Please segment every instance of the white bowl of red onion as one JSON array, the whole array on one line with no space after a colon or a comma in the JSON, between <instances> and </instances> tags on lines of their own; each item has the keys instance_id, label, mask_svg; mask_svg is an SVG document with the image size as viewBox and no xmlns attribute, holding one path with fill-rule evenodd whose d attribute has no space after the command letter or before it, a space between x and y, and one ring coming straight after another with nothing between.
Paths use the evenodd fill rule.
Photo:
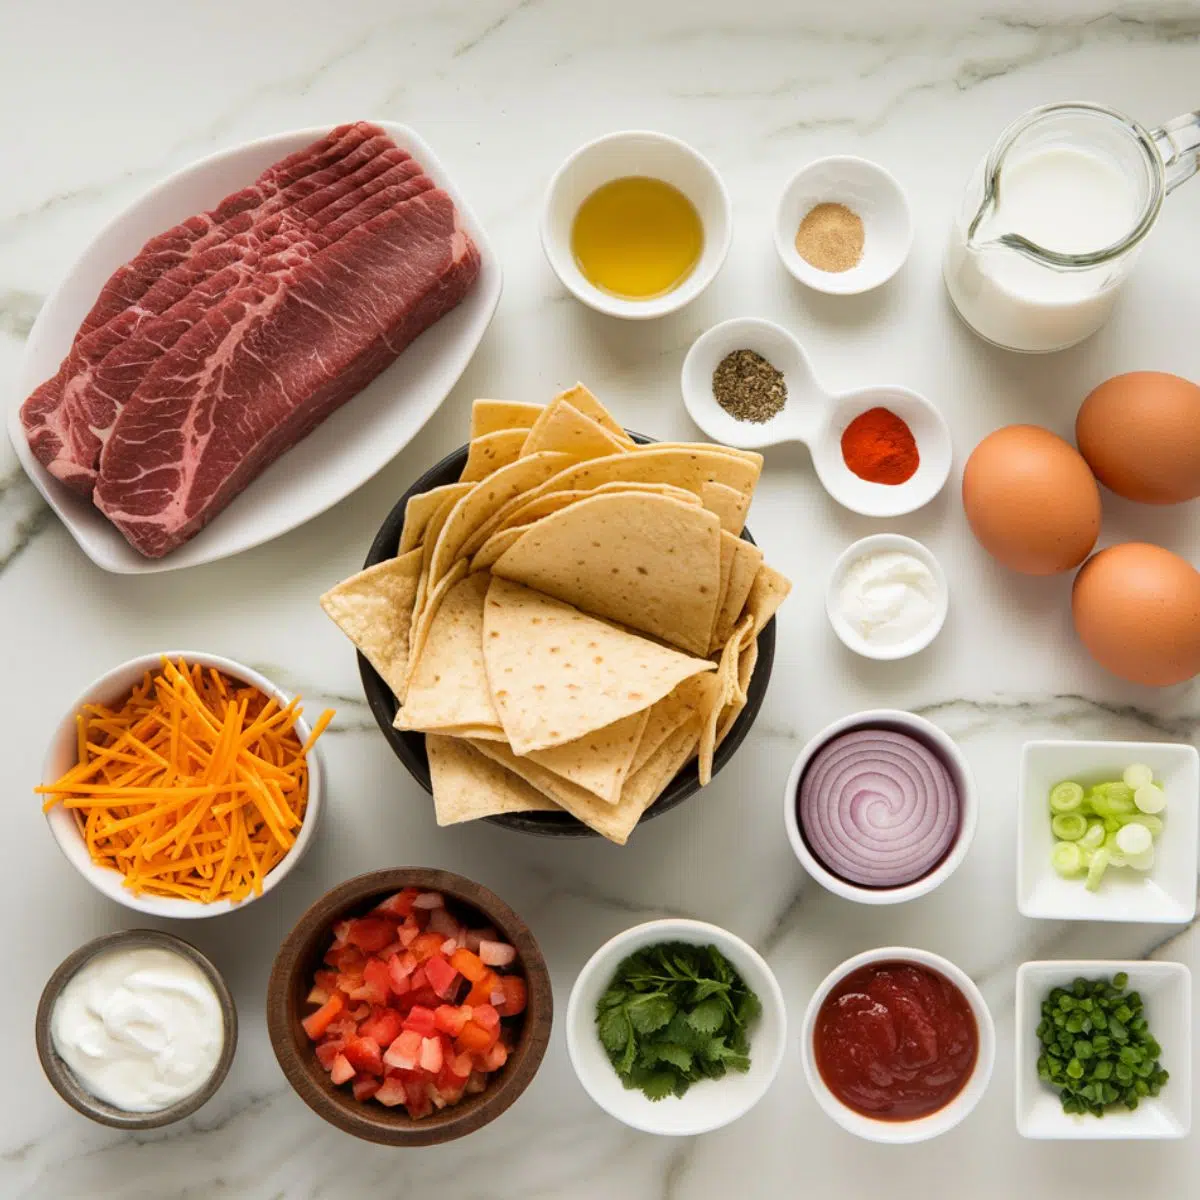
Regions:
<instances>
[{"instance_id":1,"label":"white bowl of red onion","mask_svg":"<svg viewBox=\"0 0 1200 1200\"><path fill-rule=\"evenodd\" d=\"M817 734L801 751L789 776L784 797L784 818L788 839L803 868L822 886L845 899L876 905L900 903L930 893L954 873L968 852L977 827L978 801L969 764L953 740L930 721L905 711L883 709L860 712L838 720Z\"/></svg>"}]
</instances>

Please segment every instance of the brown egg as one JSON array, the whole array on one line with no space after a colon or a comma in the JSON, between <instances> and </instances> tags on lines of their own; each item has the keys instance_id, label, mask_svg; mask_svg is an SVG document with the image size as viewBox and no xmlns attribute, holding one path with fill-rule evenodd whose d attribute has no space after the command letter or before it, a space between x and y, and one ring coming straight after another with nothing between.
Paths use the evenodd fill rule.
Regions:
<instances>
[{"instance_id":1,"label":"brown egg","mask_svg":"<svg viewBox=\"0 0 1200 1200\"><path fill-rule=\"evenodd\" d=\"M1180 377L1162 372L1140 371L1115 376L1094 389L1083 402L1076 419L1076 438L1080 451L1098 479L1117 494L1128 499L1151 504L1172 504L1200 497L1200 386Z\"/></svg>"},{"instance_id":2,"label":"brown egg","mask_svg":"<svg viewBox=\"0 0 1200 1200\"><path fill-rule=\"evenodd\" d=\"M1167 686L1185 681L1200 672L1200 574L1190 563L1161 547L1142 543L1127 543L1103 550L1088 561L1076 576L1071 600L1076 631L1094 658L1106 669L1128 681L1153 686Z\"/></svg>"},{"instance_id":3,"label":"brown egg","mask_svg":"<svg viewBox=\"0 0 1200 1200\"><path fill-rule=\"evenodd\" d=\"M1049 575L1075 568L1088 556L1099 535L1101 512L1099 490L1086 462L1072 446L1046 429L1029 425L1012 425L993 432L976 446L965 467L962 490L965 513L975 537L992 556L1012 570L1033 575Z\"/></svg>"}]
</instances>

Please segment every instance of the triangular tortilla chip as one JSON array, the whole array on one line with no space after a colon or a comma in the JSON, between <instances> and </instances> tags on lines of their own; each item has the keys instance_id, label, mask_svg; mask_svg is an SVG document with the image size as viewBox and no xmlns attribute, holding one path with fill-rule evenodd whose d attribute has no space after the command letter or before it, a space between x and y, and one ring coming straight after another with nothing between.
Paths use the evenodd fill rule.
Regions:
<instances>
[{"instance_id":1,"label":"triangular tortilla chip","mask_svg":"<svg viewBox=\"0 0 1200 1200\"><path fill-rule=\"evenodd\" d=\"M527 758L562 779L585 789L608 803L617 803L648 718L649 710L643 710L602 729L593 731L570 743L530 753Z\"/></svg>"},{"instance_id":2,"label":"triangular tortilla chip","mask_svg":"<svg viewBox=\"0 0 1200 1200\"><path fill-rule=\"evenodd\" d=\"M672 733L638 771L630 775L623 790L620 803L627 815L637 814L637 820L655 802L679 772L696 754L699 736L699 721L692 717L684 726Z\"/></svg>"},{"instance_id":3,"label":"triangular tortilla chip","mask_svg":"<svg viewBox=\"0 0 1200 1200\"><path fill-rule=\"evenodd\" d=\"M459 483L451 486L455 490L444 496L438 506L429 516L422 542L422 561L415 601L410 636L410 659L415 646L415 640L421 614L424 609L429 587L429 575L434 549L441 530L459 500L472 490L475 485Z\"/></svg>"},{"instance_id":4,"label":"triangular tortilla chip","mask_svg":"<svg viewBox=\"0 0 1200 1200\"><path fill-rule=\"evenodd\" d=\"M497 530L470 559L470 567L472 571L490 570L491 566L525 533L525 528L520 526L505 530Z\"/></svg>"},{"instance_id":5,"label":"triangular tortilla chip","mask_svg":"<svg viewBox=\"0 0 1200 1200\"><path fill-rule=\"evenodd\" d=\"M732 553L728 578L725 585L721 606L716 619L710 651L723 648L744 608L752 586L763 561L762 551L752 544L723 531L722 537L732 539Z\"/></svg>"},{"instance_id":6,"label":"triangular tortilla chip","mask_svg":"<svg viewBox=\"0 0 1200 1200\"><path fill-rule=\"evenodd\" d=\"M430 628L445 596L449 591L467 572L467 563L463 560L458 560L449 573L431 590L419 615L414 615L414 627L410 640L410 652L408 666L408 679L418 666L426 644ZM404 692L398 694L403 702ZM407 678L404 691L407 692Z\"/></svg>"},{"instance_id":7,"label":"triangular tortilla chip","mask_svg":"<svg viewBox=\"0 0 1200 1200\"><path fill-rule=\"evenodd\" d=\"M423 651L411 668L403 703L395 722L395 728L424 731L466 725L499 726L500 722L492 701L483 660L483 607L490 580L486 573L475 573L461 579L448 590L431 622Z\"/></svg>"},{"instance_id":8,"label":"triangular tortilla chip","mask_svg":"<svg viewBox=\"0 0 1200 1200\"><path fill-rule=\"evenodd\" d=\"M426 739L437 823L443 826L505 813L555 811L559 806L522 780L479 752L464 740L431 734Z\"/></svg>"},{"instance_id":9,"label":"triangular tortilla chip","mask_svg":"<svg viewBox=\"0 0 1200 1200\"><path fill-rule=\"evenodd\" d=\"M713 755L715 751L719 721L725 706L737 696L739 657L742 637L751 628L752 619L748 614L735 630L724 649L717 671L720 690L717 699L707 714L700 736L699 753L699 779L701 786L707 786L712 776Z\"/></svg>"},{"instance_id":10,"label":"triangular tortilla chip","mask_svg":"<svg viewBox=\"0 0 1200 1200\"><path fill-rule=\"evenodd\" d=\"M530 428L543 410L543 406L536 404L483 399L478 399L473 402L471 415L470 436L471 441L495 432L507 429Z\"/></svg>"},{"instance_id":11,"label":"triangular tortilla chip","mask_svg":"<svg viewBox=\"0 0 1200 1200\"><path fill-rule=\"evenodd\" d=\"M718 725L715 742L715 747L719 748L743 710L746 704L749 684L758 658L758 639L752 639L746 647L742 649L739 659L737 692L732 700L724 706Z\"/></svg>"},{"instance_id":12,"label":"triangular tortilla chip","mask_svg":"<svg viewBox=\"0 0 1200 1200\"><path fill-rule=\"evenodd\" d=\"M743 644L758 636L790 592L792 586L789 580L764 562L758 570L746 601L745 610L753 619L751 631L743 637Z\"/></svg>"},{"instance_id":13,"label":"triangular tortilla chip","mask_svg":"<svg viewBox=\"0 0 1200 1200\"><path fill-rule=\"evenodd\" d=\"M506 742L506 736L501 726L471 725L456 725L443 727L429 731L429 735L439 735L461 739L478 739L490 741ZM400 719L399 710L392 724L394 728L404 729L399 723ZM422 731L404 731L417 733Z\"/></svg>"},{"instance_id":14,"label":"triangular tortilla chip","mask_svg":"<svg viewBox=\"0 0 1200 1200\"><path fill-rule=\"evenodd\" d=\"M400 693L403 689L407 668L409 645L409 628L422 553L417 549L397 558L381 562L341 582L321 597L321 606L344 633L364 655L394 693Z\"/></svg>"},{"instance_id":15,"label":"triangular tortilla chip","mask_svg":"<svg viewBox=\"0 0 1200 1200\"><path fill-rule=\"evenodd\" d=\"M699 497L690 492L668 484L654 483L649 484L616 482L589 489L569 489L558 492L550 492L526 503L516 509L499 525L497 532L529 524L584 499L600 495L619 493L637 493L669 496L686 504L700 505Z\"/></svg>"},{"instance_id":16,"label":"triangular tortilla chip","mask_svg":"<svg viewBox=\"0 0 1200 1200\"><path fill-rule=\"evenodd\" d=\"M719 695L720 681L714 671L683 680L670 694L659 701L649 710L647 724L630 767L630 775L636 774L670 737L689 722L694 721L698 733L699 729Z\"/></svg>"},{"instance_id":17,"label":"triangular tortilla chip","mask_svg":"<svg viewBox=\"0 0 1200 1200\"><path fill-rule=\"evenodd\" d=\"M565 400L556 400L544 410L528 433L520 452L522 456L546 450L565 452L580 460L627 452L627 445L592 418L582 413Z\"/></svg>"},{"instance_id":18,"label":"triangular tortilla chip","mask_svg":"<svg viewBox=\"0 0 1200 1200\"><path fill-rule=\"evenodd\" d=\"M473 439L469 445L468 458L460 477L460 482L477 482L484 479L494 471L516 460L521 454L522 447L529 433L523 429L507 429L492 432Z\"/></svg>"},{"instance_id":19,"label":"triangular tortilla chip","mask_svg":"<svg viewBox=\"0 0 1200 1200\"><path fill-rule=\"evenodd\" d=\"M507 504L560 472L573 461L569 455L553 452L542 452L518 460L494 472L459 499L445 519L431 553L429 572L430 586L437 583L450 569L455 560L474 551L466 549L466 544L479 528Z\"/></svg>"},{"instance_id":20,"label":"triangular tortilla chip","mask_svg":"<svg viewBox=\"0 0 1200 1200\"><path fill-rule=\"evenodd\" d=\"M567 402L580 412L594 420L627 446L632 447L634 443L622 427L594 395L583 384L578 384L556 396L554 400Z\"/></svg>"},{"instance_id":21,"label":"triangular tortilla chip","mask_svg":"<svg viewBox=\"0 0 1200 1200\"><path fill-rule=\"evenodd\" d=\"M441 486L412 497L406 502L404 522L399 545L399 554L404 554L422 544L431 519L448 500L452 503L446 509L447 515L454 500L470 490L469 485L460 482Z\"/></svg>"},{"instance_id":22,"label":"triangular tortilla chip","mask_svg":"<svg viewBox=\"0 0 1200 1200\"><path fill-rule=\"evenodd\" d=\"M718 601L720 570L720 525L713 513L664 496L633 493L613 493L590 497L534 523L493 565L492 573L536 589L590 613L638 629L695 654L707 655Z\"/></svg>"},{"instance_id":23,"label":"triangular tortilla chip","mask_svg":"<svg viewBox=\"0 0 1200 1200\"><path fill-rule=\"evenodd\" d=\"M493 576L484 608L484 657L493 700L513 750L520 755L569 742L649 707L687 677L713 669L712 661L690 657L594 618L538 592Z\"/></svg>"},{"instance_id":24,"label":"triangular tortilla chip","mask_svg":"<svg viewBox=\"0 0 1200 1200\"><path fill-rule=\"evenodd\" d=\"M744 527L752 498L752 491L742 491L718 481L705 481L700 488L700 499L705 508L717 515L724 530L736 536L740 535Z\"/></svg>"}]
</instances>

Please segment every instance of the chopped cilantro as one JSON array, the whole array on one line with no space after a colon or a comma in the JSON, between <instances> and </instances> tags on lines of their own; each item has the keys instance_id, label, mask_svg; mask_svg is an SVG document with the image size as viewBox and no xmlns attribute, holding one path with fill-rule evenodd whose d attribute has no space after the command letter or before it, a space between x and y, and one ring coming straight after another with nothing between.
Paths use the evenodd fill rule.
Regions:
<instances>
[{"instance_id":1,"label":"chopped cilantro","mask_svg":"<svg viewBox=\"0 0 1200 1200\"><path fill-rule=\"evenodd\" d=\"M597 1030L602 1045L625 1087L639 1089L652 1101L685 1094L689 1086L700 1079L719 1079L729 1070L745 1072L750 1067L748 1027L762 1010L758 999L716 947L664 942L641 950L623 960L597 1005Z\"/></svg>"}]
</instances>

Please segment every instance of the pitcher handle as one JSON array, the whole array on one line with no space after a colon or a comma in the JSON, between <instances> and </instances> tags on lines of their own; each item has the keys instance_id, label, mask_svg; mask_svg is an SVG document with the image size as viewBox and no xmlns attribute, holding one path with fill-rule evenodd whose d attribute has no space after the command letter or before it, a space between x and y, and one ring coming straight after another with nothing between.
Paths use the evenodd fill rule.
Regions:
<instances>
[{"instance_id":1,"label":"pitcher handle","mask_svg":"<svg viewBox=\"0 0 1200 1200\"><path fill-rule=\"evenodd\" d=\"M1150 134L1162 158L1165 170L1165 189L1168 194L1200 170L1200 109L1174 119Z\"/></svg>"}]
</instances>

